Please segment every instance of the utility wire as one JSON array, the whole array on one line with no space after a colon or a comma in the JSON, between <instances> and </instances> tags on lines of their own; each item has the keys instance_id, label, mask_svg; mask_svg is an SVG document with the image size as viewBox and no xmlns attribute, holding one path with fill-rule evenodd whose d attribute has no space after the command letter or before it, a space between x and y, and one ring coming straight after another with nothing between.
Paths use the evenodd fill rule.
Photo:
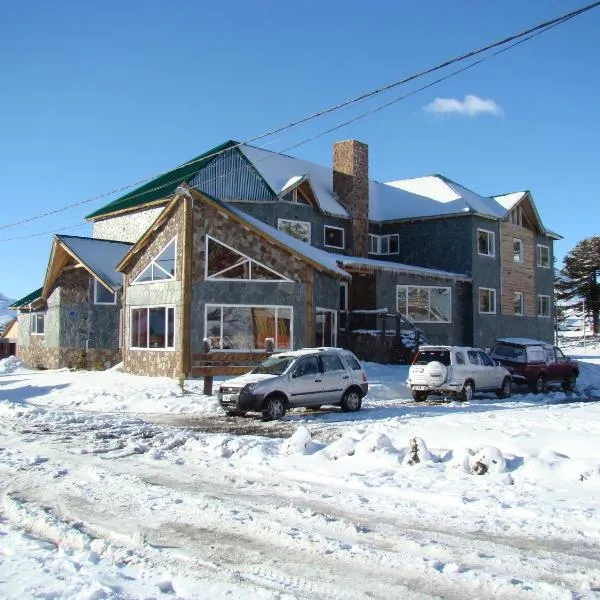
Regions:
<instances>
[{"instance_id":1,"label":"utility wire","mask_svg":"<svg viewBox=\"0 0 600 600\"><path fill-rule=\"evenodd\" d=\"M127 185L122 186L105 193L80 201L25 219L8 224L0 226L0 230L10 228L36 220L122 192L141 185L177 169L183 168L204 160L215 157L233 148L253 143L354 104L359 103L388 91L394 88L480 54L523 38L530 39L536 34L542 33L575 17L600 6L600 0L551 20L546 21L526 30L467 53L450 59L439 64L356 97L307 116L234 145L228 148L182 164L174 169L170 169ZM312 138L289 147L293 148L337 129L375 112L448 78L448 76L442 78L407 95L403 96L363 114ZM139 193L141 195L164 187L175 181L171 181L162 185ZM455 75L484 61L480 60L450 75ZM511 48L517 45L516 43L508 47ZM138 197L134 194L131 198Z\"/></svg>"}]
</instances>

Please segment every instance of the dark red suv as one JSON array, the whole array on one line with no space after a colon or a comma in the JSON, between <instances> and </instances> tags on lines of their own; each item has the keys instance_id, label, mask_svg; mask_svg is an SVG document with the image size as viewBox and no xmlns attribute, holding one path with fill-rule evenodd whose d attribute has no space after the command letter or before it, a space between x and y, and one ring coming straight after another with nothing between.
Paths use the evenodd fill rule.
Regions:
<instances>
[{"instance_id":1,"label":"dark red suv","mask_svg":"<svg viewBox=\"0 0 600 600\"><path fill-rule=\"evenodd\" d=\"M534 392L540 393L545 391L549 383L558 383L566 393L574 390L579 371L578 363L565 356L559 348L542 341L522 338L504 338L497 340L491 354L492 359L510 370L514 384L525 384Z\"/></svg>"}]
</instances>

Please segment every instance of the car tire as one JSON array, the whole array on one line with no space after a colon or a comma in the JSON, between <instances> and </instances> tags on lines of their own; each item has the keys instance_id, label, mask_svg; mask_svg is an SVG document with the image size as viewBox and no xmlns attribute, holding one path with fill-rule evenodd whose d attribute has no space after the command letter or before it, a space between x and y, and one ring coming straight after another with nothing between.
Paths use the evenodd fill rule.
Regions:
<instances>
[{"instance_id":1,"label":"car tire","mask_svg":"<svg viewBox=\"0 0 600 600\"><path fill-rule=\"evenodd\" d=\"M574 391L576 385L577 377L577 376L573 374L562 382L562 390L565 392L570 392Z\"/></svg>"},{"instance_id":2,"label":"car tire","mask_svg":"<svg viewBox=\"0 0 600 600\"><path fill-rule=\"evenodd\" d=\"M502 383L502 387L496 392L497 398L507 398L511 396L512 392L512 383L510 377L505 377Z\"/></svg>"},{"instance_id":3,"label":"car tire","mask_svg":"<svg viewBox=\"0 0 600 600\"><path fill-rule=\"evenodd\" d=\"M546 390L546 382L545 378L541 375L539 375L533 383L531 387L531 391L535 393L544 393Z\"/></svg>"},{"instance_id":4,"label":"car tire","mask_svg":"<svg viewBox=\"0 0 600 600\"><path fill-rule=\"evenodd\" d=\"M428 392L422 391L412 391L412 396L415 402L421 402L425 401L428 395Z\"/></svg>"},{"instance_id":5,"label":"car tire","mask_svg":"<svg viewBox=\"0 0 600 600\"><path fill-rule=\"evenodd\" d=\"M463 386L462 390L457 394L457 399L464 402L469 402L473 399L474 389L472 381L467 381Z\"/></svg>"},{"instance_id":6,"label":"car tire","mask_svg":"<svg viewBox=\"0 0 600 600\"><path fill-rule=\"evenodd\" d=\"M354 388L349 388L345 393L340 403L340 406L343 412L355 412L361 409L362 402L362 398L360 393Z\"/></svg>"},{"instance_id":7,"label":"car tire","mask_svg":"<svg viewBox=\"0 0 600 600\"><path fill-rule=\"evenodd\" d=\"M264 403L262 411L262 417L266 420L279 420L285 415L286 409L285 398L279 395L275 395L267 398Z\"/></svg>"}]
</instances>

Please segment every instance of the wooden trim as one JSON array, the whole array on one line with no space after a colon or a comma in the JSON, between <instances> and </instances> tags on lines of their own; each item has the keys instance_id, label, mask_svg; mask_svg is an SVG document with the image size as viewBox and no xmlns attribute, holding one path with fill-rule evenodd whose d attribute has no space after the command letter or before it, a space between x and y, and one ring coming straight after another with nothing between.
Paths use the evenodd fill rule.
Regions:
<instances>
[{"instance_id":1,"label":"wooden trim","mask_svg":"<svg viewBox=\"0 0 600 600\"><path fill-rule=\"evenodd\" d=\"M185 378L190 372L190 352L191 301L192 279L192 250L193 228L193 214L192 210L193 202L191 196L185 196L184 199L182 245L181 249L182 265L181 281L182 289L182 308L179 319L180 325L179 339L181 344L180 357L180 375Z\"/></svg>"},{"instance_id":2,"label":"wooden trim","mask_svg":"<svg viewBox=\"0 0 600 600\"><path fill-rule=\"evenodd\" d=\"M313 274L311 271L306 281L306 292L307 296L306 301L306 341L305 346L312 346L314 343L314 318L315 320L314 309Z\"/></svg>"},{"instance_id":3,"label":"wooden trim","mask_svg":"<svg viewBox=\"0 0 600 600\"><path fill-rule=\"evenodd\" d=\"M145 210L151 207L157 206L163 204L167 204L169 201L168 196L167 196L158 200L141 205L137 205L134 207L130 207L101 215L87 219L92 222L101 221L123 215L127 213L140 211Z\"/></svg>"},{"instance_id":4,"label":"wooden trim","mask_svg":"<svg viewBox=\"0 0 600 600\"><path fill-rule=\"evenodd\" d=\"M191 377L211 376L240 375L248 373L255 365L223 365L221 366L192 366L190 369L190 373Z\"/></svg>"}]
</instances>

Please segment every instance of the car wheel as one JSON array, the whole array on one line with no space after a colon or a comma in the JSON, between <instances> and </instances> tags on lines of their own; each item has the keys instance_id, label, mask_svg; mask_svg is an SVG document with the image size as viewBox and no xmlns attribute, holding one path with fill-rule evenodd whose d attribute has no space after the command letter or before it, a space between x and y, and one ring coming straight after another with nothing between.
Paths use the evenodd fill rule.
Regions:
<instances>
[{"instance_id":1,"label":"car wheel","mask_svg":"<svg viewBox=\"0 0 600 600\"><path fill-rule=\"evenodd\" d=\"M425 401L428 395L428 393L423 391L413 391L412 394L413 399L417 402L421 402Z\"/></svg>"},{"instance_id":2,"label":"car wheel","mask_svg":"<svg viewBox=\"0 0 600 600\"><path fill-rule=\"evenodd\" d=\"M562 388L564 392L572 392L575 388L577 377L576 375L571 375L570 377L562 381Z\"/></svg>"},{"instance_id":3,"label":"car wheel","mask_svg":"<svg viewBox=\"0 0 600 600\"><path fill-rule=\"evenodd\" d=\"M474 390L472 382L467 381L464 385L462 389L457 396L458 400L466 402L470 402L473 398Z\"/></svg>"},{"instance_id":4,"label":"car wheel","mask_svg":"<svg viewBox=\"0 0 600 600\"><path fill-rule=\"evenodd\" d=\"M534 393L544 393L546 390L546 383L545 378L541 375L539 375L536 379L534 383L531 388Z\"/></svg>"},{"instance_id":5,"label":"car wheel","mask_svg":"<svg viewBox=\"0 0 600 600\"><path fill-rule=\"evenodd\" d=\"M284 398L280 396L271 396L266 399L262 411L262 415L264 419L269 420L276 420L280 419L284 416L286 411L285 402Z\"/></svg>"},{"instance_id":6,"label":"car wheel","mask_svg":"<svg viewBox=\"0 0 600 600\"><path fill-rule=\"evenodd\" d=\"M227 411L227 416L231 417L240 416L244 416L246 413L242 411Z\"/></svg>"},{"instance_id":7,"label":"car wheel","mask_svg":"<svg viewBox=\"0 0 600 600\"><path fill-rule=\"evenodd\" d=\"M495 394L500 398L507 398L511 396L512 390L512 383L509 377L507 377L503 380L502 387Z\"/></svg>"},{"instance_id":8,"label":"car wheel","mask_svg":"<svg viewBox=\"0 0 600 600\"><path fill-rule=\"evenodd\" d=\"M360 410L362 402L361 396L355 388L347 390L342 399L340 405L343 412L354 412Z\"/></svg>"}]
</instances>

